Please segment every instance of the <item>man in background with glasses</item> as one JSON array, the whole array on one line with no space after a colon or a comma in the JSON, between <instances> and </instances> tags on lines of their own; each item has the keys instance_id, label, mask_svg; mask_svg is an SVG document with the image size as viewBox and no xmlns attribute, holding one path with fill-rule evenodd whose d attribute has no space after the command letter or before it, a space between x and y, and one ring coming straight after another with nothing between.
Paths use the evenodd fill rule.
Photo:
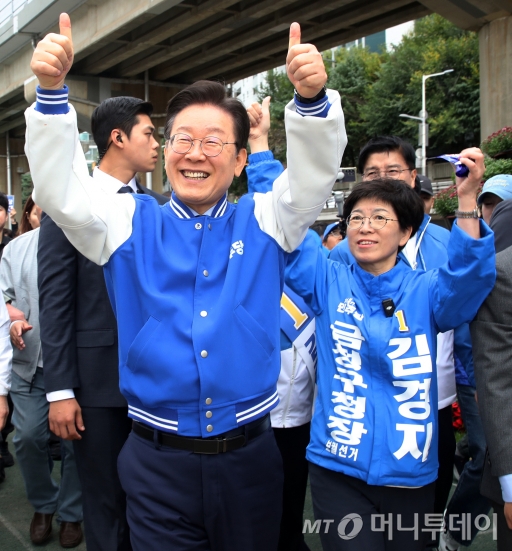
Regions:
<instances>
[{"instance_id":1,"label":"man in background with glasses","mask_svg":"<svg viewBox=\"0 0 512 551\"><path fill-rule=\"evenodd\" d=\"M300 244L310 224L315 221L335 182L346 140L339 94L325 90L326 75L322 57L314 46L300 43L300 26L292 23L286 69L297 95L286 109L289 169L277 179L272 192L244 196L236 206L227 202L227 189L246 164L249 119L243 104L227 96L221 84L202 80L180 91L168 104L166 128L165 167L173 192L169 205L159 206L152 197L134 194L100 194L92 186L78 142L75 111L68 104L64 79L73 62L73 46L69 16L61 14L59 34L50 34L37 45L31 66L39 81L38 102L27 110L27 155L33 173L36 199L84 255L104 267L108 291L119 327L120 390L126 398L134 428L118 459L119 476L127 497L127 512L133 551L188 550L256 551L277 549L281 513L282 463L269 423L269 412L278 402L280 301L287 255Z\"/></svg>"}]
</instances>

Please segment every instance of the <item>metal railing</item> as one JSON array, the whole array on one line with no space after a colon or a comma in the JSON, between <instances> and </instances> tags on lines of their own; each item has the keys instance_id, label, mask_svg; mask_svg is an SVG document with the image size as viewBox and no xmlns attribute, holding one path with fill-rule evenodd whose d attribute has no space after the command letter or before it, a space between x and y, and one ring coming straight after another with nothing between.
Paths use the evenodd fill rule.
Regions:
<instances>
[{"instance_id":1,"label":"metal railing","mask_svg":"<svg viewBox=\"0 0 512 551\"><path fill-rule=\"evenodd\" d=\"M7 22L19 13L25 6L31 2L31 0L0 0L0 28Z\"/></svg>"}]
</instances>

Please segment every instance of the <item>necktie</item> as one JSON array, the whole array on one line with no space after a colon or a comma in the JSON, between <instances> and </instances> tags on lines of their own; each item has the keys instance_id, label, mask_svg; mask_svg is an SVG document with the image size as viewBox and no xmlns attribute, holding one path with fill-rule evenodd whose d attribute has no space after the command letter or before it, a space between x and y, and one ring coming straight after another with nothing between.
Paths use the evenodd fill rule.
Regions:
<instances>
[{"instance_id":1,"label":"necktie","mask_svg":"<svg viewBox=\"0 0 512 551\"><path fill-rule=\"evenodd\" d=\"M134 193L133 189L128 185L125 185L119 189L117 193Z\"/></svg>"}]
</instances>

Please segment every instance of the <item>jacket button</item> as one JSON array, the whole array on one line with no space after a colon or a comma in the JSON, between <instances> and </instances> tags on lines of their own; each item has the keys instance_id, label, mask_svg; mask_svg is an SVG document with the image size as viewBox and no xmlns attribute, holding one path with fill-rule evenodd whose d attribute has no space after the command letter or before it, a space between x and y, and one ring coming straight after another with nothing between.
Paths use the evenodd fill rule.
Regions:
<instances>
[{"instance_id":1,"label":"jacket button","mask_svg":"<svg viewBox=\"0 0 512 551\"><path fill-rule=\"evenodd\" d=\"M213 430L213 425L207 425L206 429L208 432L212 432Z\"/></svg>"},{"instance_id":2,"label":"jacket button","mask_svg":"<svg viewBox=\"0 0 512 551\"><path fill-rule=\"evenodd\" d=\"M207 277L209 276L209 272L206 270L204 270L203 273L204 276Z\"/></svg>"},{"instance_id":3,"label":"jacket button","mask_svg":"<svg viewBox=\"0 0 512 551\"><path fill-rule=\"evenodd\" d=\"M195 225L195 229L198 230L202 229L202 224L200 223L196 223Z\"/></svg>"},{"instance_id":4,"label":"jacket button","mask_svg":"<svg viewBox=\"0 0 512 551\"><path fill-rule=\"evenodd\" d=\"M208 315L207 311L204 311L204 310L200 312L200 316L204 318L205 317Z\"/></svg>"},{"instance_id":5,"label":"jacket button","mask_svg":"<svg viewBox=\"0 0 512 551\"><path fill-rule=\"evenodd\" d=\"M205 415L206 415L207 418L211 418L213 414L212 413L211 411L207 411Z\"/></svg>"},{"instance_id":6,"label":"jacket button","mask_svg":"<svg viewBox=\"0 0 512 551\"><path fill-rule=\"evenodd\" d=\"M210 405L212 403L212 399L211 398L207 398L205 401L206 406L207 405Z\"/></svg>"},{"instance_id":7,"label":"jacket button","mask_svg":"<svg viewBox=\"0 0 512 551\"><path fill-rule=\"evenodd\" d=\"M202 358L206 358L208 356L208 352L206 350L202 350L204 351L201 351L201 356Z\"/></svg>"}]
</instances>

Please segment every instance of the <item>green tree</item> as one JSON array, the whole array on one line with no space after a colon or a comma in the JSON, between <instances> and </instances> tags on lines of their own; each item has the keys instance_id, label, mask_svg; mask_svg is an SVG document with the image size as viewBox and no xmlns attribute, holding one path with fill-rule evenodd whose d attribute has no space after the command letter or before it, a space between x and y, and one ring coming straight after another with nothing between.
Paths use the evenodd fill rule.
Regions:
<instances>
[{"instance_id":1,"label":"green tree","mask_svg":"<svg viewBox=\"0 0 512 551\"><path fill-rule=\"evenodd\" d=\"M267 78L266 85L261 88L258 94L260 103L266 96L271 96L270 110L271 120L271 127L269 135L269 145L276 158L283 162L286 162L286 138L284 124L284 118L285 108L294 94L294 89L285 72L277 70L271 70L267 72Z\"/></svg>"},{"instance_id":2,"label":"green tree","mask_svg":"<svg viewBox=\"0 0 512 551\"><path fill-rule=\"evenodd\" d=\"M378 78L368 94L368 101L361 110L362 118L369 136L383 134L396 134L408 139L414 144L418 144L418 123L399 118L400 112L417 116L421 108L421 97L422 75L441 72L447 69L454 69L453 73L427 80L427 107L430 136L429 155L450 151L460 151L463 147L480 144L479 73L478 37L476 33L462 30L438 15L434 14L418 20L413 33L403 38L402 42L390 52L382 54L382 63Z\"/></svg>"},{"instance_id":3,"label":"green tree","mask_svg":"<svg viewBox=\"0 0 512 551\"><path fill-rule=\"evenodd\" d=\"M341 49L337 52L335 68L331 68L330 58L326 63L329 75L327 86L340 91L345 117L348 140L343 162L344 166L355 165L360 148L373 136L395 134L407 139L415 146L418 142L418 123L399 117L400 112L416 116L421 109L421 93L422 75L436 73L451 68L455 72L427 81L427 106L430 137L429 156L458 150L480 143L479 78L478 37L476 33L462 30L438 15L431 15L416 21L413 34L404 36L401 43L390 51L384 51L377 55L364 48ZM286 141L284 127L284 109L293 94L293 88L285 73L274 70L268 72L266 85L259 92L260 101L267 95L272 96L270 146L276 157L282 161L286 160Z\"/></svg>"},{"instance_id":4,"label":"green tree","mask_svg":"<svg viewBox=\"0 0 512 551\"><path fill-rule=\"evenodd\" d=\"M343 166L356 166L359 151L368 139L367 125L362 116L362 112L367 104L369 94L378 77L382 56L376 53L371 53L367 48L355 47L348 50L343 48L337 52L335 67L329 70L328 87L339 91L342 99L348 142L343 161Z\"/></svg>"}]
</instances>

